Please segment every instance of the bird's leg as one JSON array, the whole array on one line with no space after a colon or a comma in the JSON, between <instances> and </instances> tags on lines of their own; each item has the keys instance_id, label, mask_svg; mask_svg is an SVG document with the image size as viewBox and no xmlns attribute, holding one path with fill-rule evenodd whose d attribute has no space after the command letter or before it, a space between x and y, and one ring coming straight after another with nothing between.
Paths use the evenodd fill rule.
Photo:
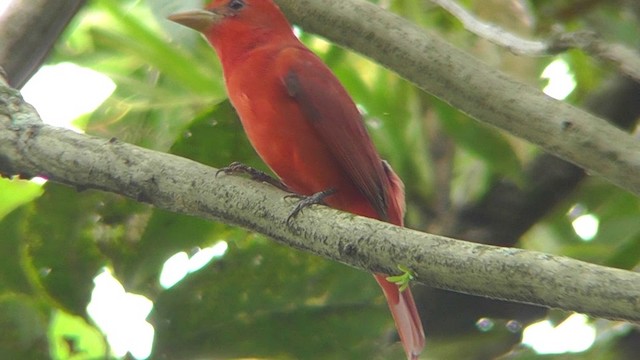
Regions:
<instances>
[{"instance_id":1,"label":"bird's leg","mask_svg":"<svg viewBox=\"0 0 640 360\"><path fill-rule=\"evenodd\" d=\"M290 192L286 185L279 180L269 175L262 171L256 169L244 164L237 162L232 162L231 164L225 167L221 168L216 172L216 177L219 173L223 172L228 175L233 174L244 174L249 175L251 179L256 181L263 182L270 184L280 189L285 191Z\"/></svg>"},{"instance_id":2,"label":"bird's leg","mask_svg":"<svg viewBox=\"0 0 640 360\"><path fill-rule=\"evenodd\" d=\"M330 187L329 189L315 193L309 196L306 196L297 194L287 195L286 198L294 197L301 199L296 205L287 218L287 224L299 214L303 209L315 204L323 204L325 198L336 193L336 189Z\"/></svg>"}]
</instances>

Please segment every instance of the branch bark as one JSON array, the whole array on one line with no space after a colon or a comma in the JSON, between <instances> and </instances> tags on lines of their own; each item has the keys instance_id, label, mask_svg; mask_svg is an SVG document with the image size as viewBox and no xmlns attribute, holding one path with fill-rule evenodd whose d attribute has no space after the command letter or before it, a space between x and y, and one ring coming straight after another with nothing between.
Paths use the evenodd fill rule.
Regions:
<instances>
[{"instance_id":1,"label":"branch bark","mask_svg":"<svg viewBox=\"0 0 640 360\"><path fill-rule=\"evenodd\" d=\"M7 11L0 19L0 64L8 74L8 81L14 88L21 88L40 66L69 22L87 0L30 0L28 1L14 1Z\"/></svg>"},{"instance_id":2,"label":"branch bark","mask_svg":"<svg viewBox=\"0 0 640 360\"><path fill-rule=\"evenodd\" d=\"M567 198L586 175L585 170L546 153L540 155L529 164L525 170L526 180L522 186L506 180L497 181L478 202L465 206L457 215L454 222L444 235L502 246L513 246L522 235L558 204ZM620 128L630 130L634 128L640 113L640 84L627 77L617 76L602 83L598 90L588 96L584 105L590 112L606 119Z\"/></svg>"},{"instance_id":3,"label":"branch bark","mask_svg":"<svg viewBox=\"0 0 640 360\"><path fill-rule=\"evenodd\" d=\"M0 83L0 174L7 176L18 174L27 177L40 176L81 189L98 189L123 195L171 211L240 226L266 235L285 245L372 272L395 273L398 264L406 266L414 272L417 281L434 287L472 294L581 312L594 316L640 322L640 274L586 263L566 258L536 252L482 245L419 232L323 207L302 213L290 226L286 220L293 204L283 198L283 192L270 186L235 176L215 176L216 170L183 158L140 148L114 139L106 140L42 124L33 108L22 100L18 92Z\"/></svg>"},{"instance_id":4,"label":"branch bark","mask_svg":"<svg viewBox=\"0 0 640 360\"><path fill-rule=\"evenodd\" d=\"M549 152L603 177L615 184L640 196L640 144L629 135L591 114L546 96L539 90L516 81L505 74L490 67L464 52L413 24L366 1L354 0L349 1L329 0L320 2L313 0L276 0L292 21L303 25L306 30L320 34L337 43L352 49L395 71L424 90L440 98L478 120L502 129L540 146Z\"/></svg>"}]
</instances>

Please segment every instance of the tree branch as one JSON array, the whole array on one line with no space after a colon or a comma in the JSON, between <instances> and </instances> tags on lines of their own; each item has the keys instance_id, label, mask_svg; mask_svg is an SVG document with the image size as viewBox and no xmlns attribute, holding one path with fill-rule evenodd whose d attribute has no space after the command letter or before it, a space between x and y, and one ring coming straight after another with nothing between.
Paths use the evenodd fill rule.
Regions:
<instances>
[{"instance_id":1,"label":"tree branch","mask_svg":"<svg viewBox=\"0 0 640 360\"><path fill-rule=\"evenodd\" d=\"M31 0L29 1L14 1L7 11L0 19L0 65L7 71L9 83L20 89L40 66L69 22L87 0Z\"/></svg>"},{"instance_id":2,"label":"tree branch","mask_svg":"<svg viewBox=\"0 0 640 360\"><path fill-rule=\"evenodd\" d=\"M499 46L507 49L513 53L518 55L539 56L550 55L549 44L543 41L529 40L509 32L494 24L483 21L477 18L470 12L453 0L429 0L448 12L462 23L465 29Z\"/></svg>"},{"instance_id":3,"label":"tree branch","mask_svg":"<svg viewBox=\"0 0 640 360\"><path fill-rule=\"evenodd\" d=\"M343 45L369 57L396 72L422 89L440 98L482 122L495 126L540 146L550 152L594 173L631 192L640 195L640 144L629 135L593 115L547 96L537 89L518 82L411 23L366 1L354 0L349 1L329 0L320 2L312 0L276 0L291 19L304 26L306 30L320 34L339 44Z\"/></svg>"},{"instance_id":4,"label":"tree branch","mask_svg":"<svg viewBox=\"0 0 640 360\"><path fill-rule=\"evenodd\" d=\"M466 206L457 214L454 222L444 235L502 246L514 246L518 239L532 226L559 203L567 198L586 175L583 169L546 153L538 156L525 169L526 180L522 186L507 180L502 180L493 184L482 198L477 202ZM635 125L640 114L640 83L618 75L608 81L604 81L598 89L588 96L584 105L590 112L608 120L620 128L631 130Z\"/></svg>"},{"instance_id":5,"label":"tree branch","mask_svg":"<svg viewBox=\"0 0 640 360\"><path fill-rule=\"evenodd\" d=\"M434 287L478 295L577 311L600 317L640 322L640 274L586 263L576 260L529 251L481 245L423 233L323 207L302 213L290 226L286 221L293 204L283 198L283 192L270 186L235 176L216 176L216 170L186 159L141 148L112 139L106 140L42 124L33 108L22 100L18 92L0 83L0 174L7 176L18 174L27 177L40 176L81 189L98 189L123 195L171 211L240 226L266 235L283 244L372 272L395 273L398 264L406 266L415 273L417 281Z\"/></svg>"},{"instance_id":6,"label":"tree branch","mask_svg":"<svg viewBox=\"0 0 640 360\"><path fill-rule=\"evenodd\" d=\"M557 54L574 48L579 49L594 57L614 64L618 69L632 78L636 81L640 81L640 54L621 44L611 44L599 38L593 31L580 31L569 33L559 33L546 40L529 40L511 33L494 24L481 21L453 0L430 0L447 11L459 20L467 30L497 45L507 49L516 55L533 56L545 56Z\"/></svg>"}]
</instances>

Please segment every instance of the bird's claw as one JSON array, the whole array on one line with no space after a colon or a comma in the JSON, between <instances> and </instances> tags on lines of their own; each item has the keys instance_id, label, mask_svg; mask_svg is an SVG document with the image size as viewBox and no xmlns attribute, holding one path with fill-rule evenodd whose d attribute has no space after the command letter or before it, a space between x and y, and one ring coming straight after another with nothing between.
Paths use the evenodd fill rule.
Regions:
<instances>
[{"instance_id":1,"label":"bird's claw","mask_svg":"<svg viewBox=\"0 0 640 360\"><path fill-rule=\"evenodd\" d=\"M255 181L264 182L272 185L280 189L285 191L289 191L283 183L277 179L261 171L239 162L233 162L225 167L219 169L216 173L216 177L221 173L225 173L226 175L239 174L244 174L249 175L250 178Z\"/></svg>"},{"instance_id":2,"label":"bird's claw","mask_svg":"<svg viewBox=\"0 0 640 360\"><path fill-rule=\"evenodd\" d=\"M312 205L317 204L323 204L325 198L335 193L337 189L331 188L326 190L318 192L309 196L307 196L296 194L291 194L284 197L287 198L296 198L301 199L296 205L287 218L286 223L290 224L291 220L295 219L304 209Z\"/></svg>"}]
</instances>

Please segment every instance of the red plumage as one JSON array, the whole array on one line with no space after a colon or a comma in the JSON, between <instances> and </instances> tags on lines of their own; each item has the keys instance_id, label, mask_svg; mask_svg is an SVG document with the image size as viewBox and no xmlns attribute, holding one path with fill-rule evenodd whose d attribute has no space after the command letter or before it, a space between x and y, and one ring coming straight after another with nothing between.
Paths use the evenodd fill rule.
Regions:
<instances>
[{"instance_id":1,"label":"red plumage","mask_svg":"<svg viewBox=\"0 0 640 360\"><path fill-rule=\"evenodd\" d=\"M202 32L215 49L222 62L225 80L230 100L237 111L250 141L260 156L287 187L298 194L309 195L329 189L336 189L335 193L324 200L331 207L359 215L382 220L398 225L403 225L404 205L404 191L402 182L376 151L354 102L327 66L295 37L289 23L276 5L270 0L215 0L203 10L173 15L170 19ZM387 299L408 358L416 360L424 345L423 329L410 290L400 291L396 285L387 281L382 273L373 275L382 288Z\"/></svg>"}]
</instances>

